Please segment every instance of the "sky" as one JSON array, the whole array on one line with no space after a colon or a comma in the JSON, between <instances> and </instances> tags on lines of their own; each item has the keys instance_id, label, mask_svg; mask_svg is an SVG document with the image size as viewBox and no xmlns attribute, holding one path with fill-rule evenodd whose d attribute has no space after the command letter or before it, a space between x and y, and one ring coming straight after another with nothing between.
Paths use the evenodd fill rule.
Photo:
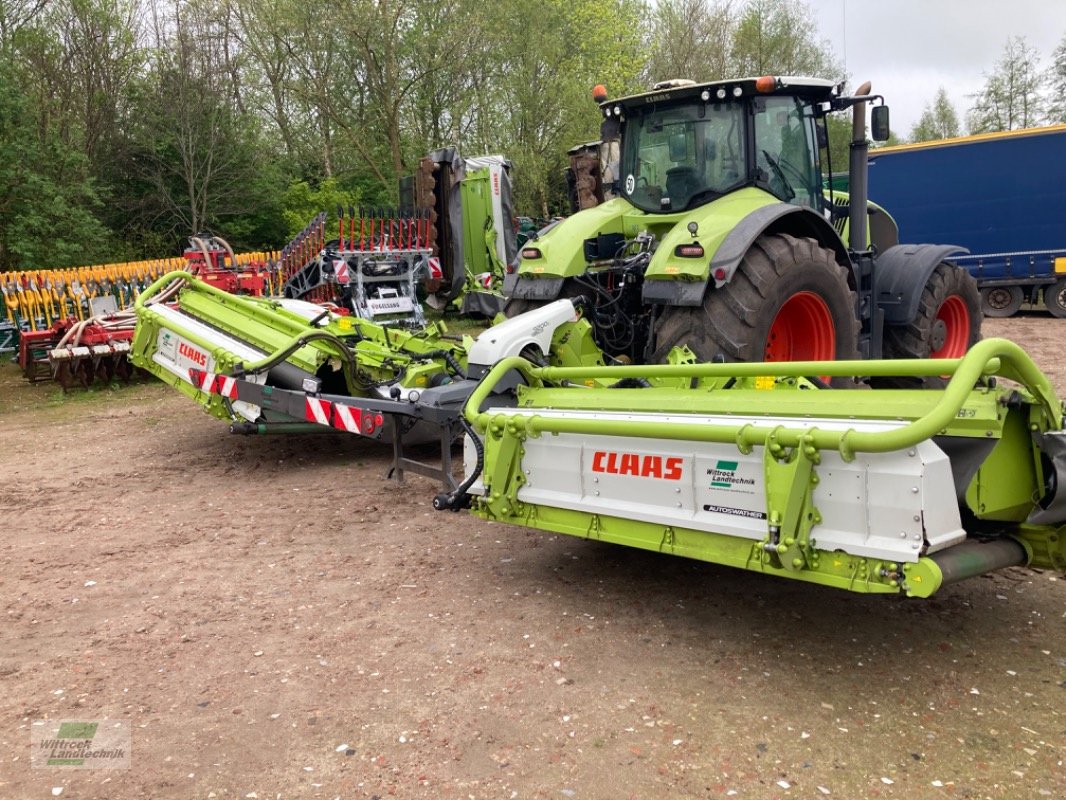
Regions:
<instances>
[{"instance_id":1,"label":"sky","mask_svg":"<svg viewBox=\"0 0 1066 800\"><path fill-rule=\"evenodd\" d=\"M852 87L870 79L875 94L882 94L891 109L891 127L897 135L906 137L940 86L944 86L962 121L974 101L966 96L980 91L986 82L983 73L992 73L1009 36L1022 36L1039 55L1041 68L1049 66L1051 53L1066 34L1066 0L807 0L816 17L821 37L829 42L837 59L845 63Z\"/></svg>"}]
</instances>

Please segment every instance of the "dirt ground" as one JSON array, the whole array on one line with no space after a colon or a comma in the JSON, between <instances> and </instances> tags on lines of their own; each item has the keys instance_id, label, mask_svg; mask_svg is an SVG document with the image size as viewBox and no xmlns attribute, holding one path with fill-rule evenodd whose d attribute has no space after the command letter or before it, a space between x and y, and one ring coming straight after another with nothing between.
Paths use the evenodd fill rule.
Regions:
<instances>
[{"instance_id":1,"label":"dirt ground","mask_svg":"<svg viewBox=\"0 0 1066 800\"><path fill-rule=\"evenodd\" d=\"M7 363L0 370L0 581L4 613L0 653L0 798L719 798L1063 798L1066 789L1066 578L1019 568L949 587L929 601L866 597L583 540L485 523L469 515L432 512L433 483L413 476L403 488L383 480L388 448L345 436L239 438L160 383L62 398L53 385L25 386ZM128 720L132 728L132 765L122 770L30 769L30 723L41 719ZM986 324L986 335L1006 335L1028 348L1066 396L1065 321L1037 314Z\"/></svg>"}]
</instances>

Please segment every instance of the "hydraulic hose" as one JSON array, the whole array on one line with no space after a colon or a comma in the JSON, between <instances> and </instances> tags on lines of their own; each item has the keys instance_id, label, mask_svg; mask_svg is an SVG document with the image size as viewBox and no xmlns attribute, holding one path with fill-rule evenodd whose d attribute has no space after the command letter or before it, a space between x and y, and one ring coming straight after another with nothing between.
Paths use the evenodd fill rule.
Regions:
<instances>
[{"instance_id":1,"label":"hydraulic hose","mask_svg":"<svg viewBox=\"0 0 1066 800\"><path fill-rule=\"evenodd\" d=\"M338 337L326 331L314 330L300 335L273 353L249 365L240 364L235 372L234 376L260 373L269 370L287 359L300 348L313 341L325 341L333 345L339 355L346 363L354 377L357 367L354 356L350 349Z\"/></svg>"},{"instance_id":2,"label":"hydraulic hose","mask_svg":"<svg viewBox=\"0 0 1066 800\"><path fill-rule=\"evenodd\" d=\"M239 271L237 261L233 249L226 240L219 236L213 236L214 240L220 244L226 251L229 257L229 261L232 271Z\"/></svg>"},{"instance_id":3,"label":"hydraulic hose","mask_svg":"<svg viewBox=\"0 0 1066 800\"><path fill-rule=\"evenodd\" d=\"M458 511L469 506L472 498L468 493L469 489L480 476L484 466L484 445L473 426L464 416L460 416L459 420L466 434L470 437L476 453L476 462L473 470L457 488L449 493L438 494L433 501L434 510L445 510Z\"/></svg>"},{"instance_id":4,"label":"hydraulic hose","mask_svg":"<svg viewBox=\"0 0 1066 800\"><path fill-rule=\"evenodd\" d=\"M204 259L203 266L203 271L207 271L209 269L211 262L210 255L206 244L201 238L193 236L195 237L190 237L190 241L199 249Z\"/></svg>"},{"instance_id":5,"label":"hydraulic hose","mask_svg":"<svg viewBox=\"0 0 1066 800\"><path fill-rule=\"evenodd\" d=\"M55 350L67 346L79 346L86 329L94 324L107 330L125 330L134 327L135 317L132 311L121 311L113 314L90 317L79 321L70 327L55 346Z\"/></svg>"},{"instance_id":6,"label":"hydraulic hose","mask_svg":"<svg viewBox=\"0 0 1066 800\"><path fill-rule=\"evenodd\" d=\"M424 353L417 353L403 347L402 352L410 355L415 360L428 360L434 358L441 358L452 370L458 377L465 379L467 376L461 365L451 352L443 349L428 351Z\"/></svg>"}]
</instances>

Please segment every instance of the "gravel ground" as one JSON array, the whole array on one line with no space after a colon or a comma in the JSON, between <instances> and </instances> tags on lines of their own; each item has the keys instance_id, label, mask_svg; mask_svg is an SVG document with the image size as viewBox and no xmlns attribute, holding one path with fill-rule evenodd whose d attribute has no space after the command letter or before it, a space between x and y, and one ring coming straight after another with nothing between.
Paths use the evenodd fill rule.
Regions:
<instances>
[{"instance_id":1,"label":"gravel ground","mask_svg":"<svg viewBox=\"0 0 1066 800\"><path fill-rule=\"evenodd\" d=\"M0 651L0 798L424 798L1005 798L1066 797L1066 579L1016 568L947 588L929 602L867 597L430 510L435 485L413 476L403 488L383 480L388 448L340 436L238 439L180 395L156 383L62 398L51 385L28 386L6 364L0 370L0 574L5 614ZM131 767L119 770L30 769L31 722L51 719L126 720L131 728ZM1066 395L1066 364L1059 353L1066 322L1036 314L986 323L986 335L1006 335L1027 347Z\"/></svg>"}]
</instances>

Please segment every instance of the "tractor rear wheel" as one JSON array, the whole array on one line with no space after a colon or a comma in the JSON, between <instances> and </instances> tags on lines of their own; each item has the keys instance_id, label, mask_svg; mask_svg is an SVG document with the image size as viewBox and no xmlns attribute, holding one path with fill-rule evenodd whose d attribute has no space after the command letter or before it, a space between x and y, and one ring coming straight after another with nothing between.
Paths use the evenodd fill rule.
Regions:
<instances>
[{"instance_id":1,"label":"tractor rear wheel","mask_svg":"<svg viewBox=\"0 0 1066 800\"><path fill-rule=\"evenodd\" d=\"M985 316L996 318L1010 317L1020 309L1024 299L1023 290L1018 286L994 286L981 290L982 309Z\"/></svg>"},{"instance_id":2,"label":"tractor rear wheel","mask_svg":"<svg viewBox=\"0 0 1066 800\"><path fill-rule=\"evenodd\" d=\"M748 251L729 284L708 290L701 308L666 307L656 323L653 363L663 363L674 345L687 345L702 362L720 357L728 361L784 361L857 359L859 325L855 309L855 295L847 284L847 270L836 261L833 253L812 239L776 234L761 236Z\"/></svg>"},{"instance_id":3,"label":"tractor rear wheel","mask_svg":"<svg viewBox=\"0 0 1066 800\"><path fill-rule=\"evenodd\" d=\"M1044 302L1046 307L1051 314L1058 318L1066 318L1066 278L1062 278L1052 285L1047 287L1044 292Z\"/></svg>"},{"instance_id":4,"label":"tractor rear wheel","mask_svg":"<svg viewBox=\"0 0 1066 800\"><path fill-rule=\"evenodd\" d=\"M887 326L884 335L883 354L886 359L933 358L961 358L981 337L982 310L980 294L975 280L967 271L942 262L934 270L923 289L916 316L909 324ZM922 378L905 377L880 379L876 382L879 386L903 388L938 388L947 384L944 378L933 376Z\"/></svg>"}]
</instances>

